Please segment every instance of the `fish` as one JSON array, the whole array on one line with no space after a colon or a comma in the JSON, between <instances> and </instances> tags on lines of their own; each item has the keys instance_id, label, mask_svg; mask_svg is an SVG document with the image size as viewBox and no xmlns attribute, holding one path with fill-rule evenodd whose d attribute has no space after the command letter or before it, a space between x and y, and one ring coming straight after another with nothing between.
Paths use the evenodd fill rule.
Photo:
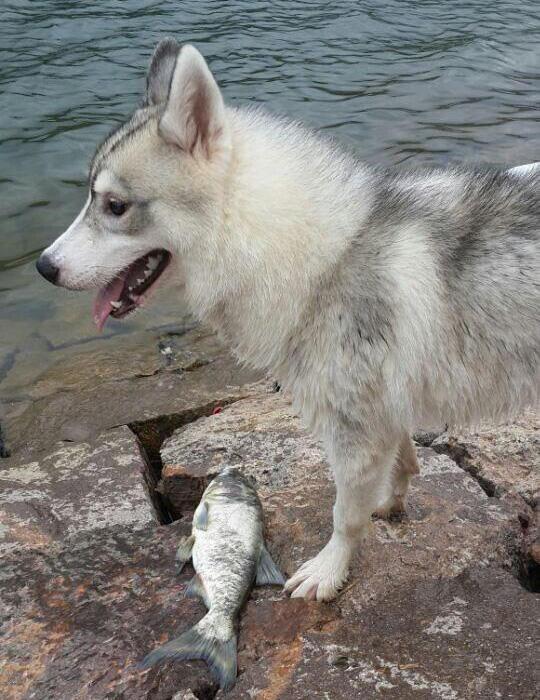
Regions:
<instances>
[{"instance_id":1,"label":"fish","mask_svg":"<svg viewBox=\"0 0 540 700\"><path fill-rule=\"evenodd\" d=\"M207 614L194 626L176 638L150 652L139 665L143 670L165 659L185 660L192 659L203 659L223 691L229 690L235 684L237 675L237 638L239 613L254 585L283 585L285 581L283 575L273 560L265 545L263 531L263 509L256 490L237 467L226 467L208 485L194 514L191 535L183 538L178 547L176 557L178 572L191 559L196 573L186 589L185 596L201 598L208 610Z\"/></svg>"}]
</instances>

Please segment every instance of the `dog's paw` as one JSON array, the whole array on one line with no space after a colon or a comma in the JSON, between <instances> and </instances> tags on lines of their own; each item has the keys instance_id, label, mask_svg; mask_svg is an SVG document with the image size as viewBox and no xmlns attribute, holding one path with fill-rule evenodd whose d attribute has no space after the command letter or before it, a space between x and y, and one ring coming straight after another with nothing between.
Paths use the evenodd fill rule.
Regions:
<instances>
[{"instance_id":1,"label":"dog's paw","mask_svg":"<svg viewBox=\"0 0 540 700\"><path fill-rule=\"evenodd\" d=\"M347 579L349 571L349 564L351 556L351 550L349 546L331 539L317 556L303 564L300 568L285 584L285 590L291 593L291 597L302 597L308 600L326 601L334 599Z\"/></svg>"},{"instance_id":2,"label":"dog's paw","mask_svg":"<svg viewBox=\"0 0 540 700\"><path fill-rule=\"evenodd\" d=\"M399 520L405 517L407 512L405 497L400 495L394 495L385 503L380 505L373 514L377 519L392 520Z\"/></svg>"}]
</instances>

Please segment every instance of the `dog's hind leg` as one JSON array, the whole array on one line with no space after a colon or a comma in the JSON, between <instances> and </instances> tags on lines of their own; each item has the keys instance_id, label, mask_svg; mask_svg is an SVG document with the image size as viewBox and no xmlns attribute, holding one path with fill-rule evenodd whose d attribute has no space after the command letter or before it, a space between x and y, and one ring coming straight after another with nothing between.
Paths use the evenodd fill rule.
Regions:
<instances>
[{"instance_id":1,"label":"dog's hind leg","mask_svg":"<svg viewBox=\"0 0 540 700\"><path fill-rule=\"evenodd\" d=\"M389 518L402 515L406 512L407 499L407 495L412 476L420 472L417 458L415 444L407 433L402 439L400 443L398 455L391 478L389 495L377 508L375 515L381 518Z\"/></svg>"},{"instance_id":2,"label":"dog's hind leg","mask_svg":"<svg viewBox=\"0 0 540 700\"><path fill-rule=\"evenodd\" d=\"M333 532L329 541L316 557L308 561L287 581L285 588L292 596L321 601L334 598L347 579L351 557L357 545L369 531L371 516L380 500L382 486L389 481L398 451L399 440L389 441L386 437L376 441L351 431L334 438L329 450L329 457L333 468L336 487L336 499L333 511Z\"/></svg>"}]
</instances>

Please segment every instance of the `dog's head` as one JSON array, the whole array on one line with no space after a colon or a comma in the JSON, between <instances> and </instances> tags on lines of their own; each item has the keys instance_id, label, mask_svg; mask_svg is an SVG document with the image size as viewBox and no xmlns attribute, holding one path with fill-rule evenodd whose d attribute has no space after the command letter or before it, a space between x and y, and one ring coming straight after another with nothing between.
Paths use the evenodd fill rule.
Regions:
<instances>
[{"instance_id":1,"label":"dog's head","mask_svg":"<svg viewBox=\"0 0 540 700\"><path fill-rule=\"evenodd\" d=\"M94 318L98 327L102 327L109 315L119 319L137 308L169 267L180 264L183 255L215 230L223 188L223 178L230 152L230 132L223 100L219 89L203 58L196 49L188 45L181 48L174 40L166 39L159 44L150 63L144 105L124 124L110 135L98 149L90 166L88 199L83 209L71 225L39 258L36 269L50 282L71 289L99 289L94 308Z\"/></svg>"}]
</instances>

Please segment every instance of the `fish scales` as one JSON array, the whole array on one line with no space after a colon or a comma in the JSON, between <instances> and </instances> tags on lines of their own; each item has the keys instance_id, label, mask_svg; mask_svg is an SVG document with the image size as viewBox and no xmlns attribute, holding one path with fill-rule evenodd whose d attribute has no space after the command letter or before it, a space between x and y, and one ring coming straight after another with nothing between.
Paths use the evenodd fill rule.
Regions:
<instances>
[{"instance_id":1,"label":"fish scales","mask_svg":"<svg viewBox=\"0 0 540 700\"><path fill-rule=\"evenodd\" d=\"M255 489L236 467L227 467L208 485L194 514L191 536L181 542L176 555L180 570L191 557L196 573L186 591L186 596L199 596L208 608L208 613L191 629L150 653L142 662L142 667L146 668L163 659L204 659L223 690L227 690L234 685L237 672L237 630L239 613L254 583L283 585L284 578L265 548L263 533L263 509Z\"/></svg>"}]
</instances>

